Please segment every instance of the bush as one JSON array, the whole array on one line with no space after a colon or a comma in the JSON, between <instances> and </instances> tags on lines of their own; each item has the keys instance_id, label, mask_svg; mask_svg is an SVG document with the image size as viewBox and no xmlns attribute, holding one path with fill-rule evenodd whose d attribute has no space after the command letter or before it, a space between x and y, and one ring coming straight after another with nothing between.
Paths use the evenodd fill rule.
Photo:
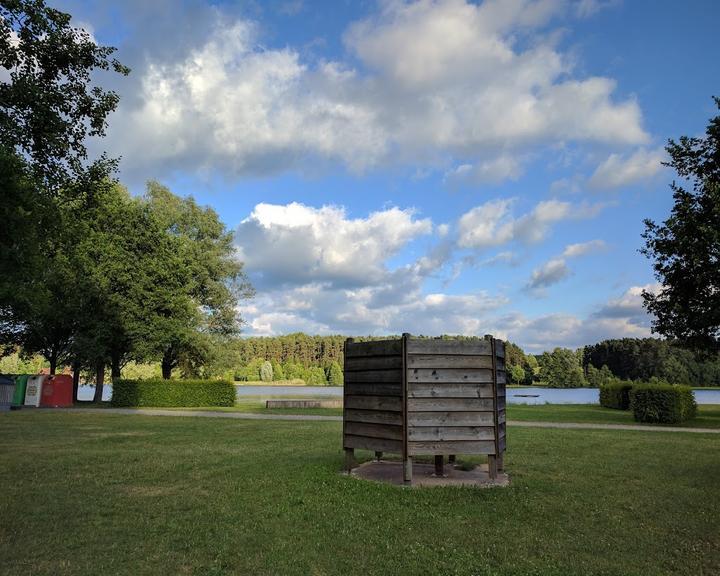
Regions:
<instances>
[{"instance_id":1,"label":"bush","mask_svg":"<svg viewBox=\"0 0 720 576\"><path fill-rule=\"evenodd\" d=\"M652 423L679 423L695 417L697 413L697 405L691 388L687 386L681 386L666 384L643 384L634 387L630 395L631 403L634 419L639 422Z\"/></svg>"},{"instance_id":2,"label":"bush","mask_svg":"<svg viewBox=\"0 0 720 576\"><path fill-rule=\"evenodd\" d=\"M264 382L271 382L273 379L273 370L271 362L268 361L264 361L260 368L260 379Z\"/></svg>"},{"instance_id":3,"label":"bush","mask_svg":"<svg viewBox=\"0 0 720 576\"><path fill-rule=\"evenodd\" d=\"M628 410L630 407L630 392L633 387L633 383L626 381L619 381L600 385L600 403L603 407L622 410Z\"/></svg>"},{"instance_id":4,"label":"bush","mask_svg":"<svg viewBox=\"0 0 720 576\"><path fill-rule=\"evenodd\" d=\"M235 386L230 382L225 380L164 380L160 379L136 380L121 379L113 382L111 406L123 406L182 407L225 406L234 406L236 398Z\"/></svg>"},{"instance_id":5,"label":"bush","mask_svg":"<svg viewBox=\"0 0 720 576\"><path fill-rule=\"evenodd\" d=\"M285 374L282 367L280 363L275 360L271 360L272 369L273 373L273 380L278 381L285 380L286 378Z\"/></svg>"},{"instance_id":6,"label":"bush","mask_svg":"<svg viewBox=\"0 0 720 576\"><path fill-rule=\"evenodd\" d=\"M327 381L326 377L325 372L321 367L310 367L307 368L304 380L305 380L307 385L312 386L323 386L327 385Z\"/></svg>"},{"instance_id":7,"label":"bush","mask_svg":"<svg viewBox=\"0 0 720 576\"><path fill-rule=\"evenodd\" d=\"M343 386L344 380L344 376L343 371L339 363L335 361L333 361L328 369L327 374L327 378L329 386Z\"/></svg>"}]
</instances>

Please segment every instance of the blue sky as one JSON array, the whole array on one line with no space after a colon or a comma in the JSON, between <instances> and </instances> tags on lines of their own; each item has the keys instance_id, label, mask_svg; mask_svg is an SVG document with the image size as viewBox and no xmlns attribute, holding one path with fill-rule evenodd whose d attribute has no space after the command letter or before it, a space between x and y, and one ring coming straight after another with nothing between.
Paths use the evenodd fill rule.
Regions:
<instances>
[{"instance_id":1,"label":"blue sky","mask_svg":"<svg viewBox=\"0 0 720 576\"><path fill-rule=\"evenodd\" d=\"M255 299L242 305L246 334L265 335L295 331L354 334L423 333L493 334L512 339L534 353L557 346L575 347L611 337L649 335L649 320L641 306L641 290L657 288L648 262L639 252L643 218L665 219L671 206L671 171L661 166L667 139L702 132L713 111L720 69L713 40L720 9L718 2L564 0L319 2L299 1L210 3L173 1L108 3L62 0L51 4L67 11L101 43L118 46L118 58L134 70L128 78L98 78L121 93L121 105L111 118L107 138L93 147L122 157L120 179L136 194L153 178L214 208L235 235L238 252L258 292Z\"/></svg>"}]
</instances>

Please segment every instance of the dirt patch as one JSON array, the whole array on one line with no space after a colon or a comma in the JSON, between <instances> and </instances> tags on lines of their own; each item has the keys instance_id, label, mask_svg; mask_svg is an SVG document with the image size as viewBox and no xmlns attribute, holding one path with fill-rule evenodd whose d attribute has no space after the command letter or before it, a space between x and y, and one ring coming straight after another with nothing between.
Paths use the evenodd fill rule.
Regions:
<instances>
[{"instance_id":1,"label":"dirt patch","mask_svg":"<svg viewBox=\"0 0 720 576\"><path fill-rule=\"evenodd\" d=\"M499 472L496 479L492 480L489 476L486 464L478 466L471 470L463 470L459 468L445 465L445 477L437 477L434 473L434 468L433 464L413 463L413 478L411 486L416 487L467 486L479 487L509 486L509 476L504 472ZM409 486L403 482L403 469L402 462L381 460L367 462L353 469L350 475L358 478L401 486Z\"/></svg>"}]
</instances>

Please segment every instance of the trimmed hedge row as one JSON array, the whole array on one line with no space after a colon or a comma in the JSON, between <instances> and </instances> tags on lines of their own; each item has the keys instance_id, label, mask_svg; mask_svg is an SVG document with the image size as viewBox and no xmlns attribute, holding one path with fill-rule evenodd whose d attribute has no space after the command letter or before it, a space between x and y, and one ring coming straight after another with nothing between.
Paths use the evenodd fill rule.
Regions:
<instances>
[{"instance_id":1,"label":"trimmed hedge row","mask_svg":"<svg viewBox=\"0 0 720 576\"><path fill-rule=\"evenodd\" d=\"M158 379L136 380L123 379L113 382L111 405L121 407L194 407L217 406L234 406L236 399L236 393L234 384L225 380L166 380Z\"/></svg>"},{"instance_id":2,"label":"trimmed hedge row","mask_svg":"<svg viewBox=\"0 0 720 576\"><path fill-rule=\"evenodd\" d=\"M634 386L630 394L631 403L634 419L639 422L652 423L679 423L696 416L697 412L697 406L692 389L687 386L680 386L665 384L641 384Z\"/></svg>"},{"instance_id":3,"label":"trimmed hedge row","mask_svg":"<svg viewBox=\"0 0 720 576\"><path fill-rule=\"evenodd\" d=\"M628 410L630 407L630 392L634 385L632 382L624 381L619 381L600 385L600 403L603 407L622 410Z\"/></svg>"}]
</instances>

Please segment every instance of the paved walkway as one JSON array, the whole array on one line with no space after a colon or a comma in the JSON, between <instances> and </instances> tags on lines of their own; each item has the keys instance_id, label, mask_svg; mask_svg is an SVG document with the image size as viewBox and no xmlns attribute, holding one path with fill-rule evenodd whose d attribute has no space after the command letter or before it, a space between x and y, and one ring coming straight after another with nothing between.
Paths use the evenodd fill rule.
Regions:
<instances>
[{"instance_id":1,"label":"paved walkway","mask_svg":"<svg viewBox=\"0 0 720 576\"><path fill-rule=\"evenodd\" d=\"M65 412L112 414L124 414L154 416L199 417L222 418L252 420L327 421L342 422L342 416L318 415L260 414L237 412L227 412L203 410L174 410L152 409L112 408L58 408L43 410ZM582 429L613 430L647 431L658 432L679 432L720 434L720 429L659 426L591 423L568 423L552 422L518 421L508 420L507 425L517 427Z\"/></svg>"}]
</instances>

